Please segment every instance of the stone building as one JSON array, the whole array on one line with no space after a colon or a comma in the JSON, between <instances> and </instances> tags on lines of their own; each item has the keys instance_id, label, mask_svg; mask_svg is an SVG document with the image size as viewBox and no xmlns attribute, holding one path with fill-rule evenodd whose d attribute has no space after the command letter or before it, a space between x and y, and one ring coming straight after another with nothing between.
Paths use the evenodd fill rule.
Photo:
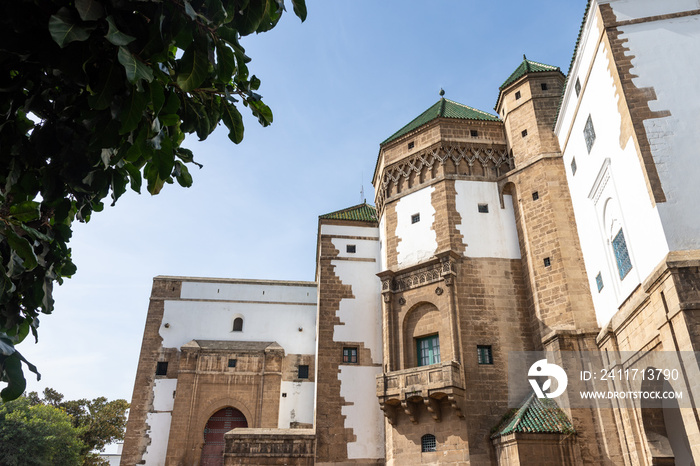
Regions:
<instances>
[{"instance_id":1,"label":"stone building","mask_svg":"<svg viewBox=\"0 0 700 466\"><path fill-rule=\"evenodd\" d=\"M324 464L605 465L643 466L700 464L699 364L695 352L700 344L700 228L697 148L700 144L700 100L695 80L700 70L700 5L697 0L590 0L568 72L525 58L499 88L495 115L443 98L380 144L374 179L376 208L365 203L319 217L315 282L291 282L155 277L121 465ZM519 369L511 355L543 351L548 363L571 369L570 361L610 371L675 370L679 376L640 380L625 378L569 379L572 386L607 392L683 392L683 400L616 398L581 404L580 393L570 388L556 398L538 396L531 391L513 403L512 389Z\"/></svg>"}]
</instances>

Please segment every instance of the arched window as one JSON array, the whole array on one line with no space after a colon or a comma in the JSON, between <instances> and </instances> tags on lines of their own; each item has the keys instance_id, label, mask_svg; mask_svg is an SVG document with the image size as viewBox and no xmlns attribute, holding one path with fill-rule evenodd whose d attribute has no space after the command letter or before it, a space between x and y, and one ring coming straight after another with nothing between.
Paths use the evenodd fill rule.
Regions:
<instances>
[{"instance_id":1,"label":"arched window","mask_svg":"<svg viewBox=\"0 0 700 466\"><path fill-rule=\"evenodd\" d=\"M426 434L421 437L421 452L436 452L436 439L434 435L430 434Z\"/></svg>"},{"instance_id":2,"label":"arched window","mask_svg":"<svg viewBox=\"0 0 700 466\"><path fill-rule=\"evenodd\" d=\"M240 317L238 317L234 319L233 326L233 331L242 331L243 327L243 319Z\"/></svg>"}]
</instances>

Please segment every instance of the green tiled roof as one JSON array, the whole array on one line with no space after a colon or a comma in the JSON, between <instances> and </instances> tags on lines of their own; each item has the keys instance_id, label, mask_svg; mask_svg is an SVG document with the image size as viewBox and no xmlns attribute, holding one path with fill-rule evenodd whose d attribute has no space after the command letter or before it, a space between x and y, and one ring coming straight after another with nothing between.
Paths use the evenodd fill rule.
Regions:
<instances>
[{"instance_id":1,"label":"green tiled roof","mask_svg":"<svg viewBox=\"0 0 700 466\"><path fill-rule=\"evenodd\" d=\"M320 219L349 220L352 221L377 222L377 215L375 207L371 206L365 202L358 205L334 212L319 216Z\"/></svg>"},{"instance_id":2,"label":"green tiled roof","mask_svg":"<svg viewBox=\"0 0 700 466\"><path fill-rule=\"evenodd\" d=\"M441 99L409 123L381 143L383 145L404 135L437 118L449 118L473 120L500 121L498 117L489 113L443 98Z\"/></svg>"},{"instance_id":3,"label":"green tiled roof","mask_svg":"<svg viewBox=\"0 0 700 466\"><path fill-rule=\"evenodd\" d=\"M529 60L524 56L521 64L516 69L500 87L499 89L502 90L523 76L528 73L535 72L556 71L560 71L560 68L536 62Z\"/></svg>"},{"instance_id":4,"label":"green tiled roof","mask_svg":"<svg viewBox=\"0 0 700 466\"><path fill-rule=\"evenodd\" d=\"M491 438L494 438L513 433L545 433L576 434L575 430L571 422L566 415L558 406L555 401L547 398L543 399L537 398L534 393L529 396L518 410L499 425L496 431Z\"/></svg>"}]
</instances>

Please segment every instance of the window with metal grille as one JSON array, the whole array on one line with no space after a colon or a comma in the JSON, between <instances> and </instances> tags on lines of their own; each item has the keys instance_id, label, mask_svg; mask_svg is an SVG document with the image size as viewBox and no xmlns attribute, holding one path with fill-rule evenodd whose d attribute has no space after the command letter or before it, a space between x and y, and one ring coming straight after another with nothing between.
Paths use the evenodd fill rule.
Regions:
<instances>
[{"instance_id":1,"label":"window with metal grille","mask_svg":"<svg viewBox=\"0 0 700 466\"><path fill-rule=\"evenodd\" d=\"M346 252L349 253L356 253L356 245L346 245Z\"/></svg>"},{"instance_id":2,"label":"window with metal grille","mask_svg":"<svg viewBox=\"0 0 700 466\"><path fill-rule=\"evenodd\" d=\"M527 129L526 129L522 131L521 134L521 135L523 138L527 136L528 134L528 133Z\"/></svg>"},{"instance_id":3,"label":"window with metal grille","mask_svg":"<svg viewBox=\"0 0 700 466\"><path fill-rule=\"evenodd\" d=\"M233 331L242 331L243 323L243 319L240 317L238 317L234 319L233 326Z\"/></svg>"},{"instance_id":4,"label":"window with metal grille","mask_svg":"<svg viewBox=\"0 0 700 466\"><path fill-rule=\"evenodd\" d=\"M430 434L426 434L421 437L421 452L435 452L437 444L436 443L436 439L434 435Z\"/></svg>"},{"instance_id":5,"label":"window with metal grille","mask_svg":"<svg viewBox=\"0 0 700 466\"><path fill-rule=\"evenodd\" d=\"M532 197L533 201L537 201L539 199L539 195L538 191L536 191L532 193Z\"/></svg>"},{"instance_id":6,"label":"window with metal grille","mask_svg":"<svg viewBox=\"0 0 700 466\"><path fill-rule=\"evenodd\" d=\"M596 277L596 281L598 292L600 292L603 288L604 286L601 273L599 272Z\"/></svg>"},{"instance_id":7,"label":"window with metal grille","mask_svg":"<svg viewBox=\"0 0 700 466\"><path fill-rule=\"evenodd\" d=\"M408 148L409 150L414 148L414 144L415 145L413 141L412 141L408 143Z\"/></svg>"},{"instance_id":8,"label":"window with metal grille","mask_svg":"<svg viewBox=\"0 0 700 466\"><path fill-rule=\"evenodd\" d=\"M488 213L489 211L488 204L478 204L478 212L481 213Z\"/></svg>"},{"instance_id":9,"label":"window with metal grille","mask_svg":"<svg viewBox=\"0 0 700 466\"><path fill-rule=\"evenodd\" d=\"M596 137L592 121L591 116L589 115L585 125L584 132L584 136L588 152L590 153Z\"/></svg>"},{"instance_id":10,"label":"window with metal grille","mask_svg":"<svg viewBox=\"0 0 700 466\"><path fill-rule=\"evenodd\" d=\"M343 350L343 363L357 363L357 348L355 347L344 347Z\"/></svg>"},{"instance_id":11,"label":"window with metal grille","mask_svg":"<svg viewBox=\"0 0 700 466\"><path fill-rule=\"evenodd\" d=\"M309 366L307 365L299 365L298 368L298 378L301 379L308 379L309 377Z\"/></svg>"},{"instance_id":12,"label":"window with metal grille","mask_svg":"<svg viewBox=\"0 0 700 466\"><path fill-rule=\"evenodd\" d=\"M420 220L420 215L418 212L417 214L413 214L411 217L411 223L414 224L419 222Z\"/></svg>"},{"instance_id":13,"label":"window with metal grille","mask_svg":"<svg viewBox=\"0 0 700 466\"><path fill-rule=\"evenodd\" d=\"M615 257L619 274L621 280L624 279L632 268L631 260L629 254L622 229L621 228L612 241L612 244Z\"/></svg>"},{"instance_id":14,"label":"window with metal grille","mask_svg":"<svg viewBox=\"0 0 700 466\"><path fill-rule=\"evenodd\" d=\"M440 363L440 352L439 335L432 335L425 337L416 339L418 358L418 366L424 366Z\"/></svg>"},{"instance_id":15,"label":"window with metal grille","mask_svg":"<svg viewBox=\"0 0 700 466\"><path fill-rule=\"evenodd\" d=\"M157 362L156 373L155 375L159 376L163 376L167 375L168 362Z\"/></svg>"},{"instance_id":16,"label":"window with metal grille","mask_svg":"<svg viewBox=\"0 0 700 466\"><path fill-rule=\"evenodd\" d=\"M581 84L579 79L577 78L575 85L575 90L577 97L580 95L581 89Z\"/></svg>"},{"instance_id":17,"label":"window with metal grille","mask_svg":"<svg viewBox=\"0 0 700 466\"><path fill-rule=\"evenodd\" d=\"M470 133L471 137L477 137L478 135L478 131L476 130L470 130Z\"/></svg>"},{"instance_id":18,"label":"window with metal grille","mask_svg":"<svg viewBox=\"0 0 700 466\"><path fill-rule=\"evenodd\" d=\"M493 364L492 347L489 345L477 345L477 358L478 364Z\"/></svg>"},{"instance_id":19,"label":"window with metal grille","mask_svg":"<svg viewBox=\"0 0 700 466\"><path fill-rule=\"evenodd\" d=\"M521 98L521 92L519 91L518 90L515 94L515 99L517 100Z\"/></svg>"},{"instance_id":20,"label":"window with metal grille","mask_svg":"<svg viewBox=\"0 0 700 466\"><path fill-rule=\"evenodd\" d=\"M575 175L577 170L577 166L575 158L575 156L572 160L571 165L572 175Z\"/></svg>"},{"instance_id":21,"label":"window with metal grille","mask_svg":"<svg viewBox=\"0 0 700 466\"><path fill-rule=\"evenodd\" d=\"M546 83L541 83L541 89L544 91L548 90L548 84Z\"/></svg>"},{"instance_id":22,"label":"window with metal grille","mask_svg":"<svg viewBox=\"0 0 700 466\"><path fill-rule=\"evenodd\" d=\"M551 264L551 260L548 256L547 258L544 258L544 265L545 267L549 267Z\"/></svg>"},{"instance_id":23,"label":"window with metal grille","mask_svg":"<svg viewBox=\"0 0 700 466\"><path fill-rule=\"evenodd\" d=\"M237 364L237 359L229 359L228 362L228 367L231 368L235 368Z\"/></svg>"}]
</instances>

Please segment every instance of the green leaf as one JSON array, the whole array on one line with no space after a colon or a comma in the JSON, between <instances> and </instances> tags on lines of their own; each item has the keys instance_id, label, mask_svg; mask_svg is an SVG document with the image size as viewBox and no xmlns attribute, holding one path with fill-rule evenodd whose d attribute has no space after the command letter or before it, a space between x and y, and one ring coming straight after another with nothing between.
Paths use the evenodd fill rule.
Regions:
<instances>
[{"instance_id":1,"label":"green leaf","mask_svg":"<svg viewBox=\"0 0 700 466\"><path fill-rule=\"evenodd\" d=\"M305 2L305 0L292 0L293 7L294 13L295 13L297 17L299 17L302 22L304 22L307 16L307 8Z\"/></svg>"},{"instance_id":2,"label":"green leaf","mask_svg":"<svg viewBox=\"0 0 700 466\"><path fill-rule=\"evenodd\" d=\"M159 81L155 80L149 84L149 88L151 101L151 106L154 113L158 115L165 102L164 90L162 85Z\"/></svg>"},{"instance_id":3,"label":"green leaf","mask_svg":"<svg viewBox=\"0 0 700 466\"><path fill-rule=\"evenodd\" d=\"M174 164L174 155L169 137L162 140L162 149L155 151L153 159L157 167L160 179L165 180L171 175Z\"/></svg>"},{"instance_id":4,"label":"green leaf","mask_svg":"<svg viewBox=\"0 0 700 466\"><path fill-rule=\"evenodd\" d=\"M180 116L177 114L164 114L159 116L162 125L165 126L173 126L180 122Z\"/></svg>"},{"instance_id":5,"label":"green leaf","mask_svg":"<svg viewBox=\"0 0 700 466\"><path fill-rule=\"evenodd\" d=\"M151 195L157 195L161 190L164 185L165 181L160 178L158 174L158 168L155 163L148 162L144 169L144 175L147 180L147 189Z\"/></svg>"},{"instance_id":6,"label":"green leaf","mask_svg":"<svg viewBox=\"0 0 700 466\"><path fill-rule=\"evenodd\" d=\"M271 124L273 120L272 112L270 108L260 100L250 101L249 102L252 113L257 117L260 124L265 127Z\"/></svg>"},{"instance_id":7,"label":"green leaf","mask_svg":"<svg viewBox=\"0 0 700 466\"><path fill-rule=\"evenodd\" d=\"M121 32L117 27L112 16L108 16L106 19L108 24L108 31L105 37L108 41L114 45L119 46L124 46L130 43L135 40L135 37L126 34Z\"/></svg>"},{"instance_id":8,"label":"green leaf","mask_svg":"<svg viewBox=\"0 0 700 466\"><path fill-rule=\"evenodd\" d=\"M55 14L49 18L49 31L54 41L62 48L74 41L83 41L87 40L90 34L95 28L95 26L86 27L78 25L70 11L67 7L63 7Z\"/></svg>"},{"instance_id":9,"label":"green leaf","mask_svg":"<svg viewBox=\"0 0 700 466\"><path fill-rule=\"evenodd\" d=\"M144 118L144 112L147 102L147 98L144 93L139 92L135 89L132 89L132 93L128 100L124 102L120 118L122 125L118 134L125 134L130 132L137 128L139 124Z\"/></svg>"},{"instance_id":10,"label":"green leaf","mask_svg":"<svg viewBox=\"0 0 700 466\"><path fill-rule=\"evenodd\" d=\"M28 226L25 224L21 224L20 227L25 231L34 239L47 242L51 242L52 238L45 234L33 228Z\"/></svg>"},{"instance_id":11,"label":"green leaf","mask_svg":"<svg viewBox=\"0 0 700 466\"><path fill-rule=\"evenodd\" d=\"M192 46L188 47L185 51L180 61L180 72L178 73L176 81L179 87L185 92L189 92L198 87L203 82L207 75L209 63L205 47L199 46L196 41Z\"/></svg>"},{"instance_id":12,"label":"green leaf","mask_svg":"<svg viewBox=\"0 0 700 466\"><path fill-rule=\"evenodd\" d=\"M33 201L28 201L19 204L15 204L10 206L10 215L17 220L21 222L28 222L36 220L40 217L40 203Z\"/></svg>"},{"instance_id":13,"label":"green leaf","mask_svg":"<svg viewBox=\"0 0 700 466\"><path fill-rule=\"evenodd\" d=\"M96 87L91 89L94 93L88 97L88 102L91 107L96 110L103 110L109 107L112 102L113 97L119 86L121 78L119 75L119 68L111 60L108 66L103 66L100 70Z\"/></svg>"},{"instance_id":14,"label":"green leaf","mask_svg":"<svg viewBox=\"0 0 700 466\"><path fill-rule=\"evenodd\" d=\"M25 238L18 236L9 226L4 230L4 234L10 246L23 261L23 267L27 270L32 270L38 265L37 258L30 242Z\"/></svg>"},{"instance_id":15,"label":"green leaf","mask_svg":"<svg viewBox=\"0 0 700 466\"><path fill-rule=\"evenodd\" d=\"M26 380L24 377L22 370L20 357L15 352L13 355L0 357L0 364L2 367L2 379L9 384L0 392L3 403L18 398L24 391L26 387Z\"/></svg>"},{"instance_id":16,"label":"green leaf","mask_svg":"<svg viewBox=\"0 0 700 466\"><path fill-rule=\"evenodd\" d=\"M175 170L176 178L179 184L183 187L191 187L193 182L192 177L187 168L181 161L177 161L175 166Z\"/></svg>"},{"instance_id":17,"label":"green leaf","mask_svg":"<svg viewBox=\"0 0 700 466\"><path fill-rule=\"evenodd\" d=\"M242 37L243 36L250 34L257 30L265 15L267 4L267 0L254 0L249 3L245 9L241 8L234 21L234 25Z\"/></svg>"},{"instance_id":18,"label":"green leaf","mask_svg":"<svg viewBox=\"0 0 700 466\"><path fill-rule=\"evenodd\" d=\"M241 114L235 106L225 101L222 105L222 118L224 123L229 130L228 136L230 140L236 144L238 144L243 140L244 128Z\"/></svg>"},{"instance_id":19,"label":"green leaf","mask_svg":"<svg viewBox=\"0 0 700 466\"><path fill-rule=\"evenodd\" d=\"M219 81L225 84L230 83L235 69L235 57L233 51L221 40L217 45L216 49L217 57L217 72Z\"/></svg>"},{"instance_id":20,"label":"green leaf","mask_svg":"<svg viewBox=\"0 0 700 466\"><path fill-rule=\"evenodd\" d=\"M124 47L119 47L118 60L125 69L127 78L132 84L142 79L150 83L153 79L153 73L150 67L140 61Z\"/></svg>"},{"instance_id":21,"label":"green leaf","mask_svg":"<svg viewBox=\"0 0 700 466\"><path fill-rule=\"evenodd\" d=\"M130 182L130 186L132 190L140 194L141 190L142 180L140 169L130 163L126 163L124 167L127 171L129 175Z\"/></svg>"},{"instance_id":22,"label":"green leaf","mask_svg":"<svg viewBox=\"0 0 700 466\"><path fill-rule=\"evenodd\" d=\"M94 21L99 19L104 16L104 10L101 3L95 0L75 0L75 6L78 11L80 18L84 21Z\"/></svg>"}]
</instances>

